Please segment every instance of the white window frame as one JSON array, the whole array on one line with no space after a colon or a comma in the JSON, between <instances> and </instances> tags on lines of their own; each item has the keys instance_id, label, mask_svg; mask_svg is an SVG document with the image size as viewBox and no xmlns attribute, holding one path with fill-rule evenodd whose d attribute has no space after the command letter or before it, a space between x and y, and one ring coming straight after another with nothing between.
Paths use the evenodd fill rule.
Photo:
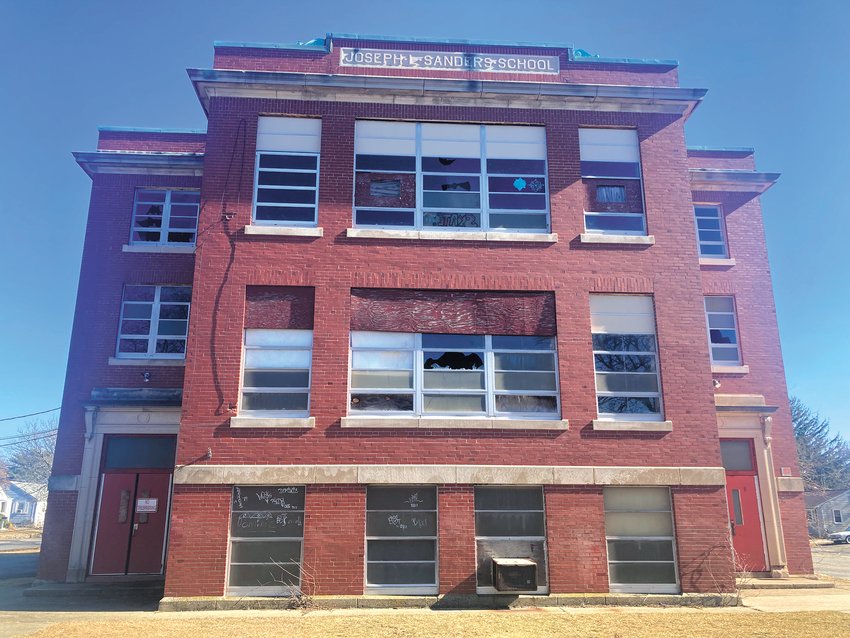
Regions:
<instances>
[{"instance_id":1,"label":"white window frame","mask_svg":"<svg viewBox=\"0 0 850 638\"><path fill-rule=\"evenodd\" d=\"M706 319L706 325L711 365L722 366L733 366L742 365L743 361L740 335L741 337L737 316L737 306L735 297L731 295L706 295L704 298L704 307ZM714 344L711 339L711 328L709 325L709 317L713 315L720 316L727 316L731 315L733 320L736 344ZM723 298L731 300L732 306L732 311L709 311L707 307L706 303L709 298ZM733 360L715 360L714 355L714 348L720 348L726 350L731 350L734 348L737 354L737 358Z\"/></svg>"},{"instance_id":2,"label":"white window frame","mask_svg":"<svg viewBox=\"0 0 850 638\"><path fill-rule=\"evenodd\" d=\"M666 489L668 496L669 508L665 510L657 509L614 510L613 513L669 513L671 520L672 535L668 536L644 536L608 535L606 520L605 546L609 577L609 592L615 593L679 594L681 590L676 539L676 524L672 502L672 495L668 487L651 486L657 489ZM671 561L612 561L608 556L608 541L670 541L672 548L672 562L675 579L675 584L616 584L611 582L611 571L610 567L612 563L632 563L637 562L659 564L669 564ZM609 512L603 505L603 513L606 517ZM630 489L618 487L614 489Z\"/></svg>"},{"instance_id":3,"label":"white window frame","mask_svg":"<svg viewBox=\"0 0 850 638\"><path fill-rule=\"evenodd\" d=\"M548 162L548 145L543 160L544 165L543 174L527 174L528 177L541 177L545 184L545 209L537 211L520 209L516 210L491 208L489 200L489 178L502 176L498 173L490 174L487 169L487 128L499 125L472 124L452 123L461 126L479 126L479 158L457 158L460 159L478 159L480 163L478 175L480 182L480 207L476 209L440 207L439 209L427 209L424 204L424 174L444 174L431 171L424 171L422 165L423 156L422 147L422 125L428 122L416 122L415 137L415 177L416 185L415 204L413 208L413 225L383 225L357 224L356 187L356 172L398 174L412 174L408 171L370 170L356 170L356 149L355 152L355 176L352 197L352 225L356 229L408 230L446 232L500 232L516 234L545 234L551 232L550 192ZM547 223L545 228L490 228L490 212L498 214L525 214L546 217ZM463 214L467 213L480 215L480 226L474 227L434 226L424 225L424 215L430 212L438 212ZM363 206L362 208L409 212L411 208L395 207L377 207Z\"/></svg>"},{"instance_id":4,"label":"white window frame","mask_svg":"<svg viewBox=\"0 0 850 638\"><path fill-rule=\"evenodd\" d=\"M244 417L261 418L271 418L280 417L293 418L308 417L310 412L310 404L312 379L313 329L269 329L270 331L279 332L287 331L294 332L310 332L310 347L297 345L287 346L247 345L247 330L265 330L263 329L243 329L243 352L240 379L240 390L237 414ZM309 350L308 380L306 388L298 387L245 387L245 373L249 370L261 370L274 371L289 370L298 368L247 368L247 352L252 350L261 351L302 351ZM307 408L303 410L244 410L244 392L275 394L307 394Z\"/></svg>"},{"instance_id":5,"label":"white window frame","mask_svg":"<svg viewBox=\"0 0 850 638\"><path fill-rule=\"evenodd\" d=\"M698 255L700 258L713 259L726 259L730 257L729 251L728 238L725 221L725 216L721 205L716 203L711 203L693 202L695 230L698 246ZM710 208L715 210L717 214L717 219L721 236L721 241L711 240L702 240L699 235L700 230L714 231L716 229L699 229L699 219L715 219L712 217L700 217L697 213L698 208L706 209ZM702 249L703 245L710 246L722 246L723 252L719 254L705 254Z\"/></svg>"},{"instance_id":6,"label":"white window frame","mask_svg":"<svg viewBox=\"0 0 850 638\"><path fill-rule=\"evenodd\" d=\"M252 209L252 224L262 226L309 227L316 227L318 223L320 164L320 153L273 150L257 150L255 159L253 200ZM315 203L311 205L298 203L281 204L280 207L312 208L314 212L313 219L309 221L257 220L257 205L277 207L275 203L258 203L258 192L260 188L276 190L296 190L311 191L315 193ZM261 171L260 163L262 155L295 156L307 156L316 158L316 169L278 169L262 168L263 172L315 174L315 186L287 186L259 185L259 176Z\"/></svg>"},{"instance_id":7,"label":"white window frame","mask_svg":"<svg viewBox=\"0 0 850 638\"><path fill-rule=\"evenodd\" d=\"M389 485L366 486L367 494L370 487L394 487L415 489L433 489L435 493L435 510L420 510L427 512L434 512L435 522L435 536L381 536L369 535L367 530L368 521L364 523L364 559L363 576L364 590L365 594L382 595L436 595L439 591L440 574L439 569L440 550L439 545L439 486L433 485ZM369 540L399 541L434 540L434 574L435 582L431 584L369 584L368 579L368 563L429 563L433 561L369 561ZM368 509L368 497L364 504L365 512L378 512L395 513L399 510Z\"/></svg>"},{"instance_id":8,"label":"white window frame","mask_svg":"<svg viewBox=\"0 0 850 638\"><path fill-rule=\"evenodd\" d=\"M195 246L197 241L197 233L200 210L200 190L191 188L144 188L140 187L135 189L129 243L130 245L149 246ZM163 205L161 226L157 228L136 227L137 210L141 192L165 192L165 201ZM191 228L171 228L171 220L172 196L174 192L198 194L197 213L195 217L195 226ZM169 232L191 234L195 236L191 242L172 242L168 241ZM158 232L160 236L159 241L147 241L134 239L134 234L138 232ZM192 204L177 203L181 206L188 206ZM151 205L159 204L151 202ZM147 203L142 200L142 204Z\"/></svg>"},{"instance_id":9,"label":"white window frame","mask_svg":"<svg viewBox=\"0 0 850 638\"><path fill-rule=\"evenodd\" d=\"M839 509L833 509L832 511L833 519L833 523L835 524L839 524L843 523L843 515L841 510Z\"/></svg>"},{"instance_id":10,"label":"white window frame","mask_svg":"<svg viewBox=\"0 0 850 638\"><path fill-rule=\"evenodd\" d=\"M188 342L188 328L191 317L191 302L177 301L160 301L162 288L186 288L191 291L192 286L177 284L126 284L122 296L121 309L118 326L118 335L116 343L116 358L121 359L185 359L185 353ZM160 319L160 310L163 303L169 305L182 305L187 307L187 330L185 335L159 335L158 330ZM125 317L125 309L127 304L134 305L151 304L150 330L147 335L135 334L124 334L120 331ZM154 301L128 301L123 298L126 290L130 286L151 287L155 289ZM184 353L156 353L156 342L158 338L178 340L184 341ZM120 343L122 339L142 340L146 338L148 342L148 348L146 353L134 352L120 352ZM129 316L126 320L146 320Z\"/></svg>"},{"instance_id":11,"label":"white window frame","mask_svg":"<svg viewBox=\"0 0 850 638\"><path fill-rule=\"evenodd\" d=\"M642 167L642 160L639 137L637 135L637 129L633 127L606 127L580 126L581 129L626 130L632 130L636 133L638 160L637 164L638 176L620 176L585 174L580 170L582 179L619 181L618 180L636 181L640 184L642 212L638 213L631 212L623 213L586 210L582 213L585 234L604 235L648 236L646 213L646 206ZM640 218L642 222L642 230L619 230L591 229L587 228L587 219L588 215L597 217ZM581 145L579 145L579 163L581 166ZM603 184L607 186L616 184Z\"/></svg>"},{"instance_id":12,"label":"white window frame","mask_svg":"<svg viewBox=\"0 0 850 638\"><path fill-rule=\"evenodd\" d=\"M354 351L411 351L406 349L375 346L354 348L349 344L350 354L348 386L349 406L349 416L367 416L371 418L425 417L430 418L481 418L559 420L561 415L560 396L560 386L557 344L556 336L546 337L555 340L555 348L551 350L522 350L494 349L492 345L492 335L474 335L484 337L484 348L468 350L483 353L485 387L479 390L467 389L424 389L425 358L422 343L422 333L386 333L413 335L414 339L413 356L413 388L357 389L352 388L353 356ZM554 359L555 390L548 391L538 390L497 390L495 380L495 355L504 352L515 354L552 354ZM413 411L352 411L350 407L352 393L361 394L413 394ZM460 395L464 396L481 395L485 396L485 412L449 412L433 413L424 411L424 394ZM496 394L521 396L532 394L536 396L555 396L556 406L554 412L497 412L496 407ZM373 331L352 331L356 332L375 332ZM539 372L529 371L532 375Z\"/></svg>"}]
</instances>

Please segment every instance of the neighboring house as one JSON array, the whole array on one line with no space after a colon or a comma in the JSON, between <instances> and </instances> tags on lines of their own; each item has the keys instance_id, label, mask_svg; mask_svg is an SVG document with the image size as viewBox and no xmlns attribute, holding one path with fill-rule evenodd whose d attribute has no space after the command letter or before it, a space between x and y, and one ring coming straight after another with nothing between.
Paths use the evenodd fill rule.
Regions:
<instances>
[{"instance_id":1,"label":"neighboring house","mask_svg":"<svg viewBox=\"0 0 850 638\"><path fill-rule=\"evenodd\" d=\"M736 570L779 576L813 573L759 200L779 175L757 170L752 148L687 148L683 127L706 91L679 86L675 61L597 58L567 46L333 36L295 45L216 43L213 68L188 71L209 125L204 131L102 127L96 150L75 155L93 181L79 290L39 574L45 580L164 577L167 597L283 595L299 590L330 595L556 594L573 592L694 593L734 590Z\"/></svg>"},{"instance_id":2,"label":"neighboring house","mask_svg":"<svg viewBox=\"0 0 850 638\"><path fill-rule=\"evenodd\" d=\"M821 538L833 532L847 530L850 526L850 490L834 490L815 493L805 493L807 523L810 536Z\"/></svg>"},{"instance_id":3,"label":"neighboring house","mask_svg":"<svg viewBox=\"0 0 850 638\"><path fill-rule=\"evenodd\" d=\"M17 526L42 526L44 522L47 503L47 486L24 482L9 481L0 484L0 513L13 524Z\"/></svg>"}]
</instances>

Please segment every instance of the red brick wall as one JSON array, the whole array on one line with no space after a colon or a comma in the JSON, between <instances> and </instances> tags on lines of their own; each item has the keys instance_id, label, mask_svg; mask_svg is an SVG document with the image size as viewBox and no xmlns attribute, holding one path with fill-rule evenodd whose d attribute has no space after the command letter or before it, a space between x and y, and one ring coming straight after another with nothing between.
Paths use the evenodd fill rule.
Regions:
<instances>
[{"instance_id":1,"label":"red brick wall","mask_svg":"<svg viewBox=\"0 0 850 638\"><path fill-rule=\"evenodd\" d=\"M545 486L547 540L550 593L608 592L608 571L602 488L574 488L559 486Z\"/></svg>"},{"instance_id":2,"label":"red brick wall","mask_svg":"<svg viewBox=\"0 0 850 638\"><path fill-rule=\"evenodd\" d=\"M688 164L690 168L705 169L755 170L755 165L754 154L751 152L744 152L713 150L702 150L690 149L687 151L688 157Z\"/></svg>"},{"instance_id":3,"label":"red brick wall","mask_svg":"<svg viewBox=\"0 0 850 638\"><path fill-rule=\"evenodd\" d=\"M314 289L305 287L247 286L246 293L245 328L288 329L302 329L309 330L313 328L314 298Z\"/></svg>"},{"instance_id":4,"label":"red brick wall","mask_svg":"<svg viewBox=\"0 0 850 638\"><path fill-rule=\"evenodd\" d=\"M65 492L53 491L49 493L48 504L45 516L45 531L40 550L38 572L38 578L51 581L65 581L70 554L70 550L77 500L77 492Z\"/></svg>"},{"instance_id":5,"label":"red brick wall","mask_svg":"<svg viewBox=\"0 0 850 638\"><path fill-rule=\"evenodd\" d=\"M725 488L673 488L672 492L678 562L682 591L686 593L713 593L734 591L733 563Z\"/></svg>"},{"instance_id":6,"label":"red brick wall","mask_svg":"<svg viewBox=\"0 0 850 638\"><path fill-rule=\"evenodd\" d=\"M106 129L99 131L97 150L110 150L148 152L166 152L203 153L206 135L202 133L183 133L126 131Z\"/></svg>"},{"instance_id":7,"label":"red brick wall","mask_svg":"<svg viewBox=\"0 0 850 638\"><path fill-rule=\"evenodd\" d=\"M780 510L784 537L785 541L786 557L789 573L797 575L806 575L814 573L811 550L809 540L805 514L805 503L803 493L780 493Z\"/></svg>"},{"instance_id":8,"label":"red brick wall","mask_svg":"<svg viewBox=\"0 0 850 638\"><path fill-rule=\"evenodd\" d=\"M228 486L188 486L176 485L173 493L166 572L166 583L165 596L220 596L224 594L228 549L228 536L232 488Z\"/></svg>"},{"instance_id":9,"label":"red brick wall","mask_svg":"<svg viewBox=\"0 0 850 638\"><path fill-rule=\"evenodd\" d=\"M466 594L475 593L476 585L476 559L474 503L474 487L467 485L459 486L438 486L438 523L439 527L438 552L439 594Z\"/></svg>"}]
</instances>

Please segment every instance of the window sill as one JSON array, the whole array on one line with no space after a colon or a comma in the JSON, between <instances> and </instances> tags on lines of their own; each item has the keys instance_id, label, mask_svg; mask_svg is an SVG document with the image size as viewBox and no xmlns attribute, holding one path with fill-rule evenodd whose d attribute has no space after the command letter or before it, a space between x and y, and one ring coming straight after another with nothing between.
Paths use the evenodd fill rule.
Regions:
<instances>
[{"instance_id":1,"label":"window sill","mask_svg":"<svg viewBox=\"0 0 850 638\"><path fill-rule=\"evenodd\" d=\"M590 233L582 233L580 236L580 243L587 243L633 245L655 245L655 235L647 235L643 236L637 235L592 234Z\"/></svg>"},{"instance_id":2,"label":"window sill","mask_svg":"<svg viewBox=\"0 0 850 638\"><path fill-rule=\"evenodd\" d=\"M471 418L449 417L442 418L428 417L355 417L349 416L341 419L341 428L366 428L425 429L435 428L440 429L498 429L521 430L557 430L564 431L569 429L569 420L517 419L503 419L488 417Z\"/></svg>"},{"instance_id":3,"label":"window sill","mask_svg":"<svg viewBox=\"0 0 850 638\"><path fill-rule=\"evenodd\" d=\"M230 428L281 428L310 429L315 427L315 417L287 418L241 417L237 416L230 419Z\"/></svg>"},{"instance_id":4,"label":"window sill","mask_svg":"<svg viewBox=\"0 0 850 638\"><path fill-rule=\"evenodd\" d=\"M128 244L122 246L122 252L131 253L149 253L172 254L193 254L195 251L195 245L164 245L152 244L148 245L144 244Z\"/></svg>"},{"instance_id":5,"label":"window sill","mask_svg":"<svg viewBox=\"0 0 850 638\"><path fill-rule=\"evenodd\" d=\"M113 366L128 366L155 367L170 366L172 367L185 366L185 359L131 358L126 358L110 357L108 361L108 365Z\"/></svg>"},{"instance_id":6,"label":"window sill","mask_svg":"<svg viewBox=\"0 0 850 638\"><path fill-rule=\"evenodd\" d=\"M711 365L711 373L724 374L749 374L749 365L733 365L729 366L723 365Z\"/></svg>"},{"instance_id":7,"label":"window sill","mask_svg":"<svg viewBox=\"0 0 850 638\"><path fill-rule=\"evenodd\" d=\"M483 232L437 231L403 230L379 229L349 228L346 233L346 237L359 238L387 239L428 240L483 241L558 243L558 233L513 233L489 231Z\"/></svg>"},{"instance_id":8,"label":"window sill","mask_svg":"<svg viewBox=\"0 0 850 638\"><path fill-rule=\"evenodd\" d=\"M602 420L597 419L592 422L594 432L595 431L634 432L671 432L673 428L672 421L624 421Z\"/></svg>"},{"instance_id":9,"label":"window sill","mask_svg":"<svg viewBox=\"0 0 850 638\"><path fill-rule=\"evenodd\" d=\"M293 236L312 237L323 237L323 227L296 227L276 226L246 225L243 232L247 235Z\"/></svg>"},{"instance_id":10,"label":"window sill","mask_svg":"<svg viewBox=\"0 0 850 638\"><path fill-rule=\"evenodd\" d=\"M736 260L733 258L713 258L699 257L699 266L706 266L732 267L736 265Z\"/></svg>"}]
</instances>

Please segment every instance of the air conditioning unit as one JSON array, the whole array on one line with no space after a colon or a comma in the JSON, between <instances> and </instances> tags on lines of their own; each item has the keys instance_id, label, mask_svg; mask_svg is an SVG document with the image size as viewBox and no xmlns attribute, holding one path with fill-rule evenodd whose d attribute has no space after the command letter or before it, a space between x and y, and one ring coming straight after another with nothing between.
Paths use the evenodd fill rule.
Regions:
<instances>
[{"instance_id":1,"label":"air conditioning unit","mask_svg":"<svg viewBox=\"0 0 850 638\"><path fill-rule=\"evenodd\" d=\"M537 562L528 559L508 558L492 558L493 581L494 587L497 591L536 591L538 587L537 574Z\"/></svg>"}]
</instances>

